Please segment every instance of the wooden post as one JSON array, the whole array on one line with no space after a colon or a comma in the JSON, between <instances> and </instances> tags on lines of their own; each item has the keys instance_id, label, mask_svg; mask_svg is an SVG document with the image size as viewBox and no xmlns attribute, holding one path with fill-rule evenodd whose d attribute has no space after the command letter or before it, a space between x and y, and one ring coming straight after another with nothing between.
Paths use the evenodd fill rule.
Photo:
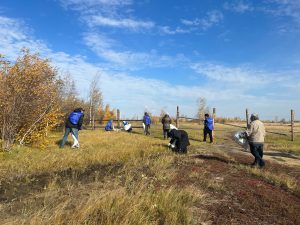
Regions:
<instances>
[{"instance_id":1,"label":"wooden post","mask_svg":"<svg viewBox=\"0 0 300 225\"><path fill-rule=\"evenodd\" d=\"M117 109L117 124L119 130L120 128L120 111L121 110Z\"/></svg>"},{"instance_id":2,"label":"wooden post","mask_svg":"<svg viewBox=\"0 0 300 225\"><path fill-rule=\"evenodd\" d=\"M249 113L247 108L246 110L246 126L248 129L249 125Z\"/></svg>"},{"instance_id":3,"label":"wooden post","mask_svg":"<svg viewBox=\"0 0 300 225\"><path fill-rule=\"evenodd\" d=\"M216 108L213 108L213 116L212 114L213 118L213 127L215 127L215 123L216 113ZM213 137L214 142L215 141L215 137L214 133L215 135L214 129L212 133Z\"/></svg>"},{"instance_id":4,"label":"wooden post","mask_svg":"<svg viewBox=\"0 0 300 225\"><path fill-rule=\"evenodd\" d=\"M213 108L213 118L215 122L216 114L216 108Z\"/></svg>"},{"instance_id":5,"label":"wooden post","mask_svg":"<svg viewBox=\"0 0 300 225\"><path fill-rule=\"evenodd\" d=\"M294 110L291 110L291 141L294 141Z\"/></svg>"},{"instance_id":6,"label":"wooden post","mask_svg":"<svg viewBox=\"0 0 300 225\"><path fill-rule=\"evenodd\" d=\"M176 119L176 127L179 128L179 106L177 106Z\"/></svg>"}]
</instances>

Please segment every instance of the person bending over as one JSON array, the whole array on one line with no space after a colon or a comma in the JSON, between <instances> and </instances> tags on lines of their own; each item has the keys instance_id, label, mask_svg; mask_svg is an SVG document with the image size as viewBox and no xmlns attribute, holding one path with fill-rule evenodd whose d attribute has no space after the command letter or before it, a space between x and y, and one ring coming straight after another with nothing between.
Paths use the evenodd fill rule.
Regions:
<instances>
[{"instance_id":1,"label":"person bending over","mask_svg":"<svg viewBox=\"0 0 300 225\"><path fill-rule=\"evenodd\" d=\"M84 113L84 109L80 108L78 108L69 114L69 115L65 123L65 132L62 140L60 146L60 148L64 148L64 146L67 140L69 134L71 133L74 140L74 145L73 143L72 148L79 148L78 133L79 130L81 130L83 121Z\"/></svg>"},{"instance_id":2,"label":"person bending over","mask_svg":"<svg viewBox=\"0 0 300 225\"><path fill-rule=\"evenodd\" d=\"M115 129L114 128L113 121L111 118L106 125L104 129L106 130L104 131L114 131Z\"/></svg>"},{"instance_id":3,"label":"person bending over","mask_svg":"<svg viewBox=\"0 0 300 225\"><path fill-rule=\"evenodd\" d=\"M173 150L174 150L179 153L187 153L187 146L191 145L190 144L188 135L186 131L182 130L179 130L173 129L168 132L168 137L172 138L171 139L169 144L167 145Z\"/></svg>"}]
</instances>

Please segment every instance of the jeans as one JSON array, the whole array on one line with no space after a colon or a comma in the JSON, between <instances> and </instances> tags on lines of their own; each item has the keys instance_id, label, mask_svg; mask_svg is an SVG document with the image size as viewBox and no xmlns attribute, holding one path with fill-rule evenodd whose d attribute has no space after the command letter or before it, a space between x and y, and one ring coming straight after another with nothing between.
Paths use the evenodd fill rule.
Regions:
<instances>
[{"instance_id":1,"label":"jeans","mask_svg":"<svg viewBox=\"0 0 300 225\"><path fill-rule=\"evenodd\" d=\"M63 148L67 140L69 134L72 133L76 138L78 141L78 129L76 128L65 128L65 132L62 140L60 146L60 148Z\"/></svg>"},{"instance_id":2,"label":"jeans","mask_svg":"<svg viewBox=\"0 0 300 225\"><path fill-rule=\"evenodd\" d=\"M265 164L264 160L262 159L263 157L263 144L261 143L249 143L250 147L250 150L252 154L255 158L254 163L253 161L253 165L257 165L257 164L261 167L263 167Z\"/></svg>"},{"instance_id":3,"label":"jeans","mask_svg":"<svg viewBox=\"0 0 300 225\"><path fill-rule=\"evenodd\" d=\"M211 130L208 128L204 128L204 136L203 141L206 142L207 134L209 134L211 144L213 141L213 139L212 130Z\"/></svg>"}]
</instances>

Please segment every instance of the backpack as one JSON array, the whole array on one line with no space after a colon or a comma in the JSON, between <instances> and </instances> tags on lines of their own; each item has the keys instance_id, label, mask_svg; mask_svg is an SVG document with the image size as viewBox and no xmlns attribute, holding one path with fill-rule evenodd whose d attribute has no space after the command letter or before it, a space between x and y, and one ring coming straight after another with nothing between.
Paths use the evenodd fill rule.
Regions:
<instances>
[{"instance_id":1,"label":"backpack","mask_svg":"<svg viewBox=\"0 0 300 225\"><path fill-rule=\"evenodd\" d=\"M70 112L69 118L68 118L70 122L74 125L77 125L80 119L80 118L83 114L80 112L72 112L71 114Z\"/></svg>"},{"instance_id":2,"label":"backpack","mask_svg":"<svg viewBox=\"0 0 300 225\"><path fill-rule=\"evenodd\" d=\"M145 123L146 125L150 125L151 123L151 121L150 116L145 116Z\"/></svg>"},{"instance_id":3,"label":"backpack","mask_svg":"<svg viewBox=\"0 0 300 225\"><path fill-rule=\"evenodd\" d=\"M205 125L208 129L213 130L214 130L214 123L213 119L209 117L209 119L208 117L205 121Z\"/></svg>"},{"instance_id":4,"label":"backpack","mask_svg":"<svg viewBox=\"0 0 300 225\"><path fill-rule=\"evenodd\" d=\"M105 129L107 131L112 131L113 129L113 123L114 122L110 121L106 124Z\"/></svg>"}]
</instances>

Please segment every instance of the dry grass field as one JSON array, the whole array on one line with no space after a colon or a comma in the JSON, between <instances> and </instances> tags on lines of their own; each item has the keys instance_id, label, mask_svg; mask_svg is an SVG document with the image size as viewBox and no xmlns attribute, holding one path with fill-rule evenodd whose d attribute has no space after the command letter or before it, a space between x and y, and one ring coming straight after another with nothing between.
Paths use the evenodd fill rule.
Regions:
<instances>
[{"instance_id":1,"label":"dry grass field","mask_svg":"<svg viewBox=\"0 0 300 225\"><path fill-rule=\"evenodd\" d=\"M285 224L300 224L300 161L298 157L291 154L300 155L300 134L296 135L296 142L290 142L288 137L268 134L265 158L267 163L264 169L251 168L252 156L240 148L232 139L232 135L238 128L221 125L216 126L215 136L216 142L212 144L201 142L202 134L199 124L181 124L189 133L191 144L187 155L179 155L172 152L166 147L168 141L162 139L161 127L157 125L151 127L151 136L144 136L141 129L134 129L133 133L119 132L108 133L101 130L90 131L86 130L80 131L81 148L73 151L68 144L64 149L58 149L58 143L62 133L51 133L51 145L45 150L16 146L11 153L0 152L0 224L142 224Z\"/></svg>"}]
</instances>

